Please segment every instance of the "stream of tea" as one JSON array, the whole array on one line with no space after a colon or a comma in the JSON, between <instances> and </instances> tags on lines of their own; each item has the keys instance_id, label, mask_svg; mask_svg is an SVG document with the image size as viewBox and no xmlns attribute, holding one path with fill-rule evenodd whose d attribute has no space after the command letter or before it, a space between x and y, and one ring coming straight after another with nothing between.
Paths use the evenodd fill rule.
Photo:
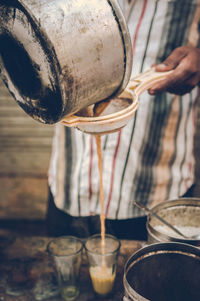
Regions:
<instances>
[{"instance_id":1,"label":"stream of tea","mask_svg":"<svg viewBox=\"0 0 200 301\"><path fill-rule=\"evenodd\" d=\"M99 135L95 135L97 150L98 159L99 179L99 195L101 206L100 220L101 226L101 249L102 259L100 265L100 266L91 267L90 270L90 274L92 281L94 289L97 293L101 295L105 295L111 292L113 285L116 273L113 270L111 265L111 267L107 265L106 258L106 249L105 228L105 223L104 202L103 181L102 159L101 142L101 136Z\"/></svg>"},{"instance_id":2,"label":"stream of tea","mask_svg":"<svg viewBox=\"0 0 200 301\"><path fill-rule=\"evenodd\" d=\"M101 204L101 212L100 216L101 228L101 247L102 253L104 256L105 252L105 219L104 206L104 202L103 183L103 174L102 161L101 142L101 136L99 135L95 135L97 150L98 160L99 178L99 196ZM102 266L106 266L105 265L104 259L102 262Z\"/></svg>"}]
</instances>

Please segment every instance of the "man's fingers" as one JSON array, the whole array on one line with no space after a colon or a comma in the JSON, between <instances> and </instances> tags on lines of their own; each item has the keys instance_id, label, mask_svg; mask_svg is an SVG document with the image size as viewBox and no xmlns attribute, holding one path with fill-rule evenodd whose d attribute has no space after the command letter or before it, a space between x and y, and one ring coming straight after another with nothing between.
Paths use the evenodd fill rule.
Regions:
<instances>
[{"instance_id":1,"label":"man's fingers","mask_svg":"<svg viewBox=\"0 0 200 301\"><path fill-rule=\"evenodd\" d=\"M163 91L167 91L173 93L182 95L182 91L187 90L185 91L191 90L194 86L198 84L200 75L200 72L196 72L196 68L193 67L188 60L187 57L185 57L173 72L167 76L167 78L163 80L156 83L149 90L150 95L154 95ZM183 87L187 85L186 89Z\"/></svg>"},{"instance_id":2,"label":"man's fingers","mask_svg":"<svg viewBox=\"0 0 200 301\"><path fill-rule=\"evenodd\" d=\"M176 68L179 64L186 54L181 48L176 48L171 54L170 56L165 59L162 63L157 65L155 68L155 70L159 72L171 70Z\"/></svg>"},{"instance_id":3,"label":"man's fingers","mask_svg":"<svg viewBox=\"0 0 200 301\"><path fill-rule=\"evenodd\" d=\"M169 91L167 92L179 95L184 95L185 93L189 93L196 85L198 83L197 78L198 77L194 76L189 79L185 80L184 82L180 81L181 82L176 81L172 81L174 82L163 80L158 82L152 87L148 90L149 94L151 95L155 95L160 93L164 91Z\"/></svg>"},{"instance_id":4,"label":"man's fingers","mask_svg":"<svg viewBox=\"0 0 200 301\"><path fill-rule=\"evenodd\" d=\"M200 51L199 49L187 46L181 46L183 47L176 48L166 60L159 65L155 66L155 70L160 72L170 70L174 71L168 75L167 78L156 83L148 90L151 95L155 95L164 91L167 91L171 93L182 95L191 91L195 86L199 84L200 80Z\"/></svg>"},{"instance_id":5,"label":"man's fingers","mask_svg":"<svg viewBox=\"0 0 200 301\"><path fill-rule=\"evenodd\" d=\"M170 93L178 95L183 95L190 92L194 87L195 86L191 85L185 83L183 86L183 84L179 85L175 85L172 87L170 87L166 90ZM150 89L148 91L150 95L155 95L160 93L164 91L163 90L157 89L158 90Z\"/></svg>"},{"instance_id":6,"label":"man's fingers","mask_svg":"<svg viewBox=\"0 0 200 301\"><path fill-rule=\"evenodd\" d=\"M168 75L166 79L159 81L152 86L148 91L151 95L154 95L162 92L163 91L168 91L168 89L176 86L180 84L181 82L181 84L188 79L188 75L186 72L183 77L183 75L182 71L176 70L174 72Z\"/></svg>"},{"instance_id":7,"label":"man's fingers","mask_svg":"<svg viewBox=\"0 0 200 301\"><path fill-rule=\"evenodd\" d=\"M163 63L159 64L155 66L155 71L160 72L170 71L170 70L174 69L174 67L170 65L166 65Z\"/></svg>"}]
</instances>

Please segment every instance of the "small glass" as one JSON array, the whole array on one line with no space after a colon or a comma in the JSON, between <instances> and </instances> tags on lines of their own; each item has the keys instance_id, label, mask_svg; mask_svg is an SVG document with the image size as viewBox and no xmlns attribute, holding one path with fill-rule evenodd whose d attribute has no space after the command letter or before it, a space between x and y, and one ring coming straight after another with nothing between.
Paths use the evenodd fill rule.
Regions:
<instances>
[{"instance_id":1,"label":"small glass","mask_svg":"<svg viewBox=\"0 0 200 301\"><path fill-rule=\"evenodd\" d=\"M75 237L71 236L65 236L54 239L48 243L47 249L49 253L52 257L54 261L57 273L58 281L59 286L61 295L64 300L74 300L78 297L79 293L79 274L82 256L83 242L79 239Z\"/></svg>"},{"instance_id":2,"label":"small glass","mask_svg":"<svg viewBox=\"0 0 200 301\"><path fill-rule=\"evenodd\" d=\"M116 276L117 260L121 244L119 240L115 237L106 233L105 238L105 245L103 248L102 243L101 234L97 234L88 238L85 244L85 249L89 264L89 270L92 283L94 291L100 296L104 297L110 295L112 292L115 279Z\"/></svg>"}]
</instances>

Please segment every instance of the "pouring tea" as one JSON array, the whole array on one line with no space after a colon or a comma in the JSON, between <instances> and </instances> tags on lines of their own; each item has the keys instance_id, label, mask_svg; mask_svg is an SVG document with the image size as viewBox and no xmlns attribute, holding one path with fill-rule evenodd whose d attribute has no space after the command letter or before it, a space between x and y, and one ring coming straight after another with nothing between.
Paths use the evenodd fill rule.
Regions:
<instances>
[{"instance_id":1,"label":"pouring tea","mask_svg":"<svg viewBox=\"0 0 200 301\"><path fill-rule=\"evenodd\" d=\"M132 65L132 57L130 35L123 15L117 1L100 0L86 1L80 0L76 1L54 0L47 1L38 0L34 1L28 0L8 1L0 0L0 63L1 75L10 92L25 112L38 121L49 124L57 123L66 115L72 114L89 105L111 97L123 91L129 81Z\"/></svg>"}]
</instances>

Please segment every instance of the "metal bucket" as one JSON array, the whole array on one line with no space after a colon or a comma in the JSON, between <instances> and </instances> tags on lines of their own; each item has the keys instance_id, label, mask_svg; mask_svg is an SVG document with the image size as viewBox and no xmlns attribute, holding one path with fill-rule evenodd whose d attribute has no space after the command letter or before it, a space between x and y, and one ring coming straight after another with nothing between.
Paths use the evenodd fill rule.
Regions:
<instances>
[{"instance_id":1,"label":"metal bucket","mask_svg":"<svg viewBox=\"0 0 200 301\"><path fill-rule=\"evenodd\" d=\"M74 113L87 106L112 97L123 91L129 82L132 66L132 49L128 29L122 13L116 0L94 0L90 1L76 0L47 0L0 0L0 67L1 75L10 92L25 112L40 122L52 124L59 121L65 116Z\"/></svg>"},{"instance_id":2,"label":"metal bucket","mask_svg":"<svg viewBox=\"0 0 200 301\"><path fill-rule=\"evenodd\" d=\"M200 199L196 198L177 198L179 199L170 200L159 204L152 208L152 212L156 213L165 220L169 223L174 226L182 233L186 236L196 235L200 234ZM148 214L147 222L148 242L149 244L157 242L177 241L178 242L188 243L196 246L200 246L200 240L194 239L185 239L179 236L172 230L167 227L154 217Z\"/></svg>"},{"instance_id":3,"label":"metal bucket","mask_svg":"<svg viewBox=\"0 0 200 301\"><path fill-rule=\"evenodd\" d=\"M200 301L200 249L190 245L181 243L169 242L171 243L159 243L150 245L141 249L130 258L126 264L124 274L124 284L125 292L124 301L134 300L135 301Z\"/></svg>"}]
</instances>

